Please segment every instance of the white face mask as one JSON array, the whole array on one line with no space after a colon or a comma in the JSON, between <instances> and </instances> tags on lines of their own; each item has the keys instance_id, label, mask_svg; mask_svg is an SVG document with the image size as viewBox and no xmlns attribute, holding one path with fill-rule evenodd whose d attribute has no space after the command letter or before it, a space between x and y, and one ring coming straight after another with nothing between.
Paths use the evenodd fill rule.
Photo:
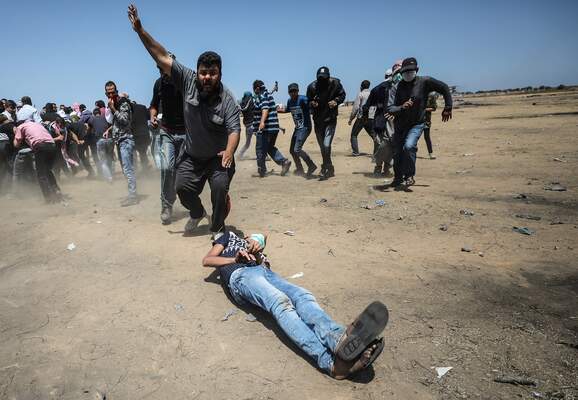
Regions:
<instances>
[{"instance_id":1,"label":"white face mask","mask_svg":"<svg viewBox=\"0 0 578 400\"><path fill-rule=\"evenodd\" d=\"M414 80L417 74L417 71L413 70L411 71L407 71L402 74L403 80L407 82L410 82Z\"/></svg>"}]
</instances>

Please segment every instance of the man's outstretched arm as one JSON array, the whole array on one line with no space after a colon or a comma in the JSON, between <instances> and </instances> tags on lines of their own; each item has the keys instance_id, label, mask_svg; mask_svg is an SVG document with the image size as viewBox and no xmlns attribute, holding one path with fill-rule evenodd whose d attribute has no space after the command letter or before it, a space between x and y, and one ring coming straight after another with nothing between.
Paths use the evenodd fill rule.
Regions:
<instances>
[{"instance_id":1,"label":"man's outstretched arm","mask_svg":"<svg viewBox=\"0 0 578 400\"><path fill-rule=\"evenodd\" d=\"M138 15L138 10L132 3L128 8L128 17L132 25L133 29L138 35L141 41L160 69L166 74L170 76L173 60L165 48L152 37L149 33L145 31Z\"/></svg>"}]
</instances>

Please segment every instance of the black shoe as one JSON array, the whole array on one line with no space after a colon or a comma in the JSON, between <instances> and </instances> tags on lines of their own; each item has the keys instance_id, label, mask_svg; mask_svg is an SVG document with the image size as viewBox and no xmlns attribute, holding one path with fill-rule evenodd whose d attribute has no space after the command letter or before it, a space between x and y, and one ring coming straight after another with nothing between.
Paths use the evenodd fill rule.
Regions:
<instances>
[{"instance_id":1,"label":"black shoe","mask_svg":"<svg viewBox=\"0 0 578 400\"><path fill-rule=\"evenodd\" d=\"M314 172L317 170L317 166L316 165L312 163L312 164L308 166L308 171L307 169L306 177L309 178L313 177Z\"/></svg>"},{"instance_id":2,"label":"black shoe","mask_svg":"<svg viewBox=\"0 0 578 400\"><path fill-rule=\"evenodd\" d=\"M402 186L403 184L403 180L401 179L395 179L388 185L391 187L397 188Z\"/></svg>"},{"instance_id":3,"label":"black shoe","mask_svg":"<svg viewBox=\"0 0 578 400\"><path fill-rule=\"evenodd\" d=\"M135 205L139 203L139 200L137 196L128 196L128 197L124 199L121 203L121 207L126 207Z\"/></svg>"},{"instance_id":4,"label":"black shoe","mask_svg":"<svg viewBox=\"0 0 578 400\"><path fill-rule=\"evenodd\" d=\"M332 166L331 166L327 168L326 173L327 178L334 177L335 175L334 171L334 167Z\"/></svg>"},{"instance_id":5,"label":"black shoe","mask_svg":"<svg viewBox=\"0 0 578 400\"><path fill-rule=\"evenodd\" d=\"M167 225L171 224L172 220L172 208L170 207L163 207L160 215L161 221L163 225Z\"/></svg>"},{"instance_id":6,"label":"black shoe","mask_svg":"<svg viewBox=\"0 0 578 400\"><path fill-rule=\"evenodd\" d=\"M282 165L282 169L280 174L281 176L285 176L289 170L291 166L292 162L290 160L286 160Z\"/></svg>"},{"instance_id":7,"label":"black shoe","mask_svg":"<svg viewBox=\"0 0 578 400\"><path fill-rule=\"evenodd\" d=\"M404 183L406 187L413 186L415 184L415 180L413 176L411 177L406 178Z\"/></svg>"}]
</instances>

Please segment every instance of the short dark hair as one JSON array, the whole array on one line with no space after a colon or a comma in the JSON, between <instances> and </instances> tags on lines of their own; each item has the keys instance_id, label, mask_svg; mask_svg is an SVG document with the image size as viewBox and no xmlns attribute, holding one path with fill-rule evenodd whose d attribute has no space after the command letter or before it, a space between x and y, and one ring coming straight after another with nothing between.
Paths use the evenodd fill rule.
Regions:
<instances>
[{"instance_id":1,"label":"short dark hair","mask_svg":"<svg viewBox=\"0 0 578 400\"><path fill-rule=\"evenodd\" d=\"M59 116L55 118L55 122L60 126L64 127L65 125L65 121L63 117Z\"/></svg>"},{"instance_id":2,"label":"short dark hair","mask_svg":"<svg viewBox=\"0 0 578 400\"><path fill-rule=\"evenodd\" d=\"M222 60L220 56L216 52L210 51L206 51L199 56L197 63L197 71L201 65L208 67L216 66L218 67L220 72L222 71Z\"/></svg>"},{"instance_id":3,"label":"short dark hair","mask_svg":"<svg viewBox=\"0 0 578 400\"><path fill-rule=\"evenodd\" d=\"M113 81L110 80L105 83L105 88L107 87L114 86L116 91L117 89L117 87L114 81Z\"/></svg>"},{"instance_id":4,"label":"short dark hair","mask_svg":"<svg viewBox=\"0 0 578 400\"><path fill-rule=\"evenodd\" d=\"M261 80L255 80L253 83L253 89L256 89L261 87L264 86L264 82Z\"/></svg>"},{"instance_id":5,"label":"short dark hair","mask_svg":"<svg viewBox=\"0 0 578 400\"><path fill-rule=\"evenodd\" d=\"M93 115L96 116L100 115L100 110L97 106L97 108L94 108L92 112Z\"/></svg>"},{"instance_id":6,"label":"short dark hair","mask_svg":"<svg viewBox=\"0 0 578 400\"><path fill-rule=\"evenodd\" d=\"M106 107L105 102L102 100L98 100L96 101L95 102L95 106L100 107L98 108L102 108Z\"/></svg>"},{"instance_id":7,"label":"short dark hair","mask_svg":"<svg viewBox=\"0 0 578 400\"><path fill-rule=\"evenodd\" d=\"M32 101L30 97L28 96L23 96L21 99L21 101L23 104L32 105Z\"/></svg>"},{"instance_id":8,"label":"short dark hair","mask_svg":"<svg viewBox=\"0 0 578 400\"><path fill-rule=\"evenodd\" d=\"M80 110L83 111L86 109L86 105L82 104L80 104L79 107Z\"/></svg>"},{"instance_id":9,"label":"short dark hair","mask_svg":"<svg viewBox=\"0 0 578 400\"><path fill-rule=\"evenodd\" d=\"M361 84L361 88L364 89L368 89L370 86L370 81L366 80L363 80Z\"/></svg>"},{"instance_id":10,"label":"short dark hair","mask_svg":"<svg viewBox=\"0 0 578 400\"><path fill-rule=\"evenodd\" d=\"M12 108L16 108L17 106L16 102L13 100L7 100L7 105L11 107Z\"/></svg>"}]
</instances>

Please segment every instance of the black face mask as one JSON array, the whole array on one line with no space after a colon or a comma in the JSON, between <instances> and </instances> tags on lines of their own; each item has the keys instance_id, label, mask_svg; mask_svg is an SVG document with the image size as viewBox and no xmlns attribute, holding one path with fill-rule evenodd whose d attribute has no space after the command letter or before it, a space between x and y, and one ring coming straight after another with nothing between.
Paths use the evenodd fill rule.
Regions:
<instances>
[{"instance_id":1,"label":"black face mask","mask_svg":"<svg viewBox=\"0 0 578 400\"><path fill-rule=\"evenodd\" d=\"M329 79L327 78L318 77L317 80L317 86L319 89L323 89L327 88L329 83Z\"/></svg>"}]
</instances>

